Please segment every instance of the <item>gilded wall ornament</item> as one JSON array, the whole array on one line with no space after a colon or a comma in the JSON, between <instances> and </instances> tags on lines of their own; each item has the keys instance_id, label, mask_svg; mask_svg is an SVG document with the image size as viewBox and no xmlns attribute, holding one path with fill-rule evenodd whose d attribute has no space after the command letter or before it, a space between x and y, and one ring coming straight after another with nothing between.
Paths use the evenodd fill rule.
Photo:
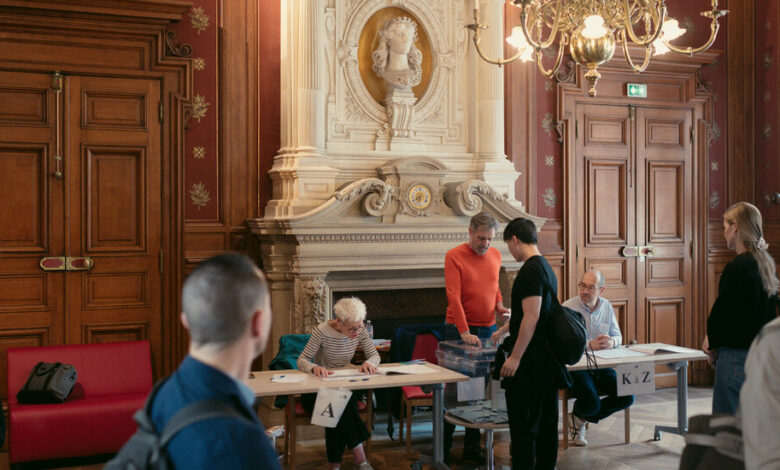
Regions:
<instances>
[{"instance_id":1,"label":"gilded wall ornament","mask_svg":"<svg viewBox=\"0 0 780 470\"><path fill-rule=\"evenodd\" d=\"M545 156L545 165L548 167L553 167L554 165L554 156L552 155L549 155Z\"/></svg>"},{"instance_id":2,"label":"gilded wall ornament","mask_svg":"<svg viewBox=\"0 0 780 470\"><path fill-rule=\"evenodd\" d=\"M555 128L555 125L552 113L547 112L542 120L541 126L544 131L552 138L552 132Z\"/></svg>"},{"instance_id":3,"label":"gilded wall ornament","mask_svg":"<svg viewBox=\"0 0 780 470\"><path fill-rule=\"evenodd\" d=\"M207 205L210 200L210 193L202 182L200 182L193 185L192 189L189 192L192 202L199 210Z\"/></svg>"},{"instance_id":4,"label":"gilded wall ornament","mask_svg":"<svg viewBox=\"0 0 780 470\"><path fill-rule=\"evenodd\" d=\"M192 152L193 158L198 159L202 159L205 157L206 153L206 149L202 146L197 146L193 147Z\"/></svg>"},{"instance_id":5,"label":"gilded wall ornament","mask_svg":"<svg viewBox=\"0 0 780 470\"><path fill-rule=\"evenodd\" d=\"M199 34L207 29L210 25L210 18L205 12L204 7L195 7L189 12L190 21L197 34Z\"/></svg>"},{"instance_id":6,"label":"gilded wall ornament","mask_svg":"<svg viewBox=\"0 0 780 470\"><path fill-rule=\"evenodd\" d=\"M718 171L719 167L719 163L717 161L713 161L712 163L711 161L711 170L714 171Z\"/></svg>"},{"instance_id":7,"label":"gilded wall ornament","mask_svg":"<svg viewBox=\"0 0 780 470\"><path fill-rule=\"evenodd\" d=\"M193 66L194 70L199 71L200 71L204 70L206 65L205 61L202 57L198 57L193 59Z\"/></svg>"},{"instance_id":8,"label":"gilded wall ornament","mask_svg":"<svg viewBox=\"0 0 780 470\"><path fill-rule=\"evenodd\" d=\"M773 127L771 123L768 122L763 126L762 131L763 136L766 140L770 139L773 133Z\"/></svg>"},{"instance_id":9,"label":"gilded wall ornament","mask_svg":"<svg viewBox=\"0 0 780 470\"><path fill-rule=\"evenodd\" d=\"M551 208L555 208L556 204L556 195L554 190L552 187L548 187L543 194L542 198L544 203L546 207Z\"/></svg>"},{"instance_id":10,"label":"gilded wall ornament","mask_svg":"<svg viewBox=\"0 0 780 470\"><path fill-rule=\"evenodd\" d=\"M709 207L712 209L716 209L720 204L720 195L718 191L712 191L708 201L709 203Z\"/></svg>"},{"instance_id":11,"label":"gilded wall ornament","mask_svg":"<svg viewBox=\"0 0 780 470\"><path fill-rule=\"evenodd\" d=\"M209 107L210 103L206 101L205 97L201 95L196 95L193 100L191 115L191 117L195 119L199 122L205 117Z\"/></svg>"}]
</instances>

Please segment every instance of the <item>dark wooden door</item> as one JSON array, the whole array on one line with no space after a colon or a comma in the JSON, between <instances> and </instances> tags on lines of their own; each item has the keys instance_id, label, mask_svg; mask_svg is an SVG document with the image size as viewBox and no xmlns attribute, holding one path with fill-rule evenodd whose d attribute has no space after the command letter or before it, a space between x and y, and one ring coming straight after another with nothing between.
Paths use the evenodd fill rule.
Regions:
<instances>
[{"instance_id":1,"label":"dark wooden door","mask_svg":"<svg viewBox=\"0 0 780 470\"><path fill-rule=\"evenodd\" d=\"M692 298L691 280L692 266L691 251L694 198L692 180L691 109L641 108L592 104L577 105L575 182L578 206L574 212L577 235L577 276L590 269L598 269L604 274L607 288L605 295L613 304L625 342L662 342L671 344L690 345L692 330L691 304ZM675 377L664 366L657 371L659 386L675 385Z\"/></svg>"},{"instance_id":2,"label":"dark wooden door","mask_svg":"<svg viewBox=\"0 0 780 470\"><path fill-rule=\"evenodd\" d=\"M60 94L54 90L52 74L43 74L0 72L0 378L2 385L0 392L5 399L6 356L5 350L10 347L24 347L64 343L64 271L43 271L39 265L42 258L61 256L64 251L64 210L63 181L52 177L59 138L58 127L62 119Z\"/></svg>"},{"instance_id":3,"label":"dark wooden door","mask_svg":"<svg viewBox=\"0 0 780 470\"><path fill-rule=\"evenodd\" d=\"M161 370L161 277L159 265L161 242L161 126L159 120L160 86L157 80L123 78L64 76L40 73L0 72L0 198L0 293L0 376L5 377L5 349L12 347L147 339L151 342L156 370Z\"/></svg>"}]
</instances>

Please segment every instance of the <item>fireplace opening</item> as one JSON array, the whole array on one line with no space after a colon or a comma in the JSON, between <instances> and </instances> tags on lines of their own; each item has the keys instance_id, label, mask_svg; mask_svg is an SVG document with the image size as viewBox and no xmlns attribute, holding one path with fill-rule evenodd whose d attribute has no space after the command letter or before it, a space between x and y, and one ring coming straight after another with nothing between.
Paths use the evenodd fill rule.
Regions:
<instances>
[{"instance_id":1,"label":"fireplace opening","mask_svg":"<svg viewBox=\"0 0 780 470\"><path fill-rule=\"evenodd\" d=\"M425 288L360 291L338 291L331 293L334 303L342 298L349 297L357 297L365 303L367 310L367 320L370 320L374 328L374 338L391 339L398 326L410 324L439 323L444 323L447 305L445 288L438 288Z\"/></svg>"}]
</instances>

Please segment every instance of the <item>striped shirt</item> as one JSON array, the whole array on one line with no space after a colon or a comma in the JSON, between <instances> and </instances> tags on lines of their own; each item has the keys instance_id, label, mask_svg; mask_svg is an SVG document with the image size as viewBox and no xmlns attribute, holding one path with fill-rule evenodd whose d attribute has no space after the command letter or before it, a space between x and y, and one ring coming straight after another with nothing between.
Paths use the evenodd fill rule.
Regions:
<instances>
[{"instance_id":1,"label":"striped shirt","mask_svg":"<svg viewBox=\"0 0 780 470\"><path fill-rule=\"evenodd\" d=\"M353 357L359 344L369 362L375 366L379 365L380 359L372 340L365 328L362 328L356 338L350 338L332 328L327 321L317 326L297 361L298 369L308 373L316 366L321 366L327 369L344 367L348 365Z\"/></svg>"}]
</instances>

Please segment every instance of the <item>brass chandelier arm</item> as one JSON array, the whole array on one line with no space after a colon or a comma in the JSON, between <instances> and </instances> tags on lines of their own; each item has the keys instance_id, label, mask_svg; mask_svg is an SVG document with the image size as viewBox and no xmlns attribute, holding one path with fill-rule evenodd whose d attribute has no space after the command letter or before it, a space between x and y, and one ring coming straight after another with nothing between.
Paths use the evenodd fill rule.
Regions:
<instances>
[{"instance_id":1,"label":"brass chandelier arm","mask_svg":"<svg viewBox=\"0 0 780 470\"><path fill-rule=\"evenodd\" d=\"M676 53L690 55L705 51L710 48L716 38L719 28L718 18L726 14L728 12L720 9L715 11L702 13L703 16L709 16L712 18L711 27L711 34L707 42L701 46L696 48L688 47L681 48L673 45L666 41L663 41L666 46L672 51Z\"/></svg>"},{"instance_id":2,"label":"brass chandelier arm","mask_svg":"<svg viewBox=\"0 0 780 470\"><path fill-rule=\"evenodd\" d=\"M527 25L527 10L526 12L527 3L523 3L520 15L520 21L523 33L527 41L532 47L538 51L550 47L553 43L559 31L559 26L561 11L561 6L562 0L557 0L555 10L555 19L551 28L550 35L546 41L535 41L529 31Z\"/></svg>"},{"instance_id":3,"label":"brass chandelier arm","mask_svg":"<svg viewBox=\"0 0 780 470\"><path fill-rule=\"evenodd\" d=\"M646 70L649 65L651 56L651 46L649 45L645 46L644 60L641 66L637 67L633 61L629 53L627 40L626 42L625 38L625 34L621 32L622 47L624 52L625 59L631 68L635 73L640 73Z\"/></svg>"},{"instance_id":4,"label":"brass chandelier arm","mask_svg":"<svg viewBox=\"0 0 780 470\"><path fill-rule=\"evenodd\" d=\"M631 41L641 46L647 46L657 39L661 33L663 24L666 18L667 11L666 6L662 4L660 7L660 13L656 10L652 8L647 8L651 13L651 18L656 27L654 32L648 40L643 40L634 32L630 17L629 5L628 0L623 0L625 11L625 22L623 26Z\"/></svg>"},{"instance_id":5,"label":"brass chandelier arm","mask_svg":"<svg viewBox=\"0 0 780 470\"><path fill-rule=\"evenodd\" d=\"M540 72L549 78L551 78L556 74L559 69L562 62L564 47L568 42L568 35L563 34L561 38L558 49L556 60L554 65L549 71L544 69L544 65L542 59L543 54L541 50L537 50L534 54L538 69L540 70Z\"/></svg>"},{"instance_id":6,"label":"brass chandelier arm","mask_svg":"<svg viewBox=\"0 0 780 470\"><path fill-rule=\"evenodd\" d=\"M485 29L484 25L476 25L467 25L467 28L474 30L475 33L473 38L473 42L475 46L477 52L480 57L485 61L491 64L500 66L516 61L521 55L523 51L519 51L514 55L508 58L501 58L495 59L487 57L484 53L480 45L480 39L478 31L480 29ZM472 27L476 26L476 30Z\"/></svg>"}]
</instances>

